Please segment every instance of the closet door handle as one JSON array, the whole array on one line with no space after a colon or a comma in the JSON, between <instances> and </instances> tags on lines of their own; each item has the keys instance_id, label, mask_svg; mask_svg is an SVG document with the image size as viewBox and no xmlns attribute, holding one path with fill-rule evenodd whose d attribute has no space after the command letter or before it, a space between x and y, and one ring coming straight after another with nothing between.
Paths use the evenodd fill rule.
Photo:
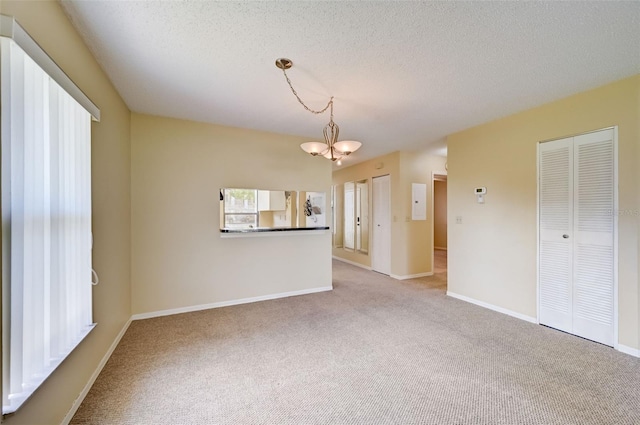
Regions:
<instances>
[{"instance_id":1,"label":"closet door handle","mask_svg":"<svg viewBox=\"0 0 640 425\"><path fill-rule=\"evenodd\" d=\"M568 239L569 237L569 235L568 234L563 234L562 236L564 239Z\"/></svg>"}]
</instances>

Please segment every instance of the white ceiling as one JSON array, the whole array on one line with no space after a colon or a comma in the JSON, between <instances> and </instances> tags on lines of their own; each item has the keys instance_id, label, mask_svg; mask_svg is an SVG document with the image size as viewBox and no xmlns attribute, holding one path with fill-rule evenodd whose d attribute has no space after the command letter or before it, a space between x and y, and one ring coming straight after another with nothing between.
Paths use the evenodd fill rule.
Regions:
<instances>
[{"instance_id":1,"label":"white ceiling","mask_svg":"<svg viewBox=\"0 0 640 425\"><path fill-rule=\"evenodd\" d=\"M313 116L299 105L274 62L279 56L291 59L295 66L287 72L300 96L311 108L323 108L331 94L335 97L335 122L340 125L341 138L363 141L363 147L349 158L349 164L401 149L442 148L445 136L460 130L617 80L640 72L640 2L351 2L303 1L229 2L205 1L68 1L61 4L131 110L137 112L282 133L321 139L321 129L328 121L328 115Z\"/></svg>"}]
</instances>

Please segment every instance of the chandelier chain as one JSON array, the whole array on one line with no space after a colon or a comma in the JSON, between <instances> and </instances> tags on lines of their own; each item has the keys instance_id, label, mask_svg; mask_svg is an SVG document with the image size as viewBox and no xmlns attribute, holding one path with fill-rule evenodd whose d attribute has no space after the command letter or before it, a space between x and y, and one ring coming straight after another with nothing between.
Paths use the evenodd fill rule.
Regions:
<instances>
[{"instance_id":1,"label":"chandelier chain","mask_svg":"<svg viewBox=\"0 0 640 425\"><path fill-rule=\"evenodd\" d=\"M327 104L323 109L319 110L313 110L308 107L302 100L297 93L292 84L287 74L285 69L282 69L286 80L292 92L300 104L308 111L314 114L321 114L331 107L331 122L333 119L333 95Z\"/></svg>"}]
</instances>

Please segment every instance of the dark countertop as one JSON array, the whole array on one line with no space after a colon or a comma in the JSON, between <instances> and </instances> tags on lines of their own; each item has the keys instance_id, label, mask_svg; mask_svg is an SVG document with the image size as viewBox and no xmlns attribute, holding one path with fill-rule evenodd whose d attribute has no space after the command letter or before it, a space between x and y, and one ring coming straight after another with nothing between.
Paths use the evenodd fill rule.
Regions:
<instances>
[{"instance_id":1,"label":"dark countertop","mask_svg":"<svg viewBox=\"0 0 640 425\"><path fill-rule=\"evenodd\" d=\"M224 228L220 229L220 233L248 233L271 232L286 232L293 231L316 230L329 230L329 226L324 226L322 227L298 227L294 228L282 227L271 228L267 227L263 227L243 229L236 229Z\"/></svg>"}]
</instances>

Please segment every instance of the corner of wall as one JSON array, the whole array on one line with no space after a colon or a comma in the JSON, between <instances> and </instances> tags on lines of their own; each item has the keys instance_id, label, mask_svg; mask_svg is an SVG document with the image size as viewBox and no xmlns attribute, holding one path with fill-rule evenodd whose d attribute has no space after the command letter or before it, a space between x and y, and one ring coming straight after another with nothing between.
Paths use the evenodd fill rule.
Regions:
<instances>
[{"instance_id":1,"label":"corner of wall","mask_svg":"<svg viewBox=\"0 0 640 425\"><path fill-rule=\"evenodd\" d=\"M96 372L131 316L131 249L131 190L130 111L105 74L65 14L62 5L56 1L25 2L1 0L2 13L13 16L63 70L102 111L102 122L92 124L92 227L94 237L93 264L100 277L101 283L93 288L94 300L94 321L99 324L89 335L15 414L3 419L5 424L61 423Z\"/></svg>"},{"instance_id":2,"label":"corner of wall","mask_svg":"<svg viewBox=\"0 0 640 425\"><path fill-rule=\"evenodd\" d=\"M537 308L537 192L536 147L538 142L583 133L613 126L619 126L619 204L622 211L637 211L640 206L640 186L637 171L640 164L639 140L640 136L640 74L447 136L450 171L448 181L448 237L449 291L530 316L535 316ZM624 216L620 221L618 250L621 255L619 266L619 343L636 349L640 343L640 230L640 217ZM477 205L472 190L478 186L487 186L485 204ZM462 223L456 224L455 217L460 217Z\"/></svg>"}]
</instances>

